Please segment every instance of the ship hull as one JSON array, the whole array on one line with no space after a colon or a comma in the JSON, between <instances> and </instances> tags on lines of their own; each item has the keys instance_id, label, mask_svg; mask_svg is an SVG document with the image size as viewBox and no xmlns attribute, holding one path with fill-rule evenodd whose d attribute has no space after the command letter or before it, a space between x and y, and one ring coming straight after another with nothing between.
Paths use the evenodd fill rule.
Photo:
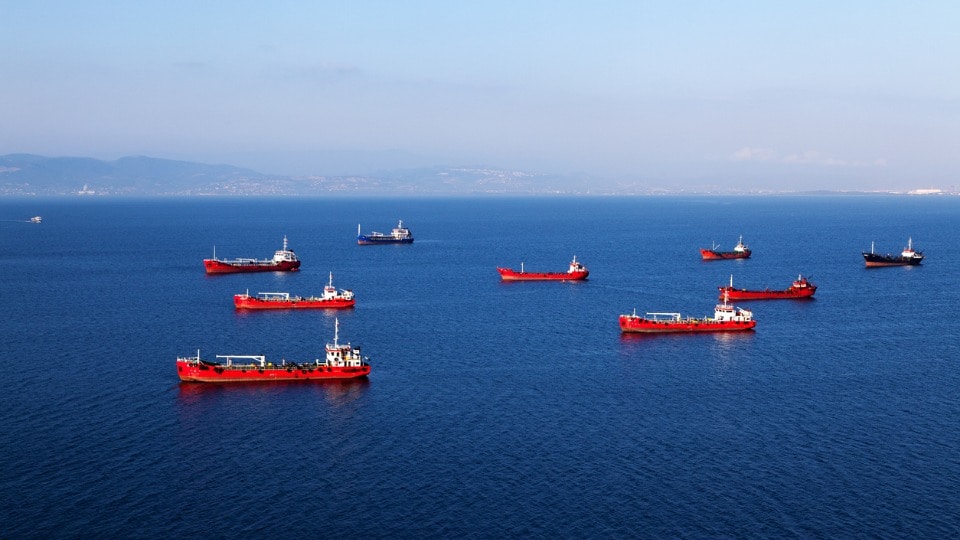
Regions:
<instances>
[{"instance_id":1,"label":"ship hull","mask_svg":"<svg viewBox=\"0 0 960 540\"><path fill-rule=\"evenodd\" d=\"M223 383L247 382L294 381L314 381L336 379L346 379L366 377L370 374L370 365L352 367L300 366L261 367L257 366L219 366L215 365L190 363L178 360L177 365L178 376L182 382Z\"/></svg>"},{"instance_id":2,"label":"ship hull","mask_svg":"<svg viewBox=\"0 0 960 540\"><path fill-rule=\"evenodd\" d=\"M297 271L301 265L300 261L287 261L275 262L271 261L263 262L251 262L253 263L241 262L225 261L214 259L204 259L205 270L207 274L219 274L242 273L284 271Z\"/></svg>"},{"instance_id":3,"label":"ship hull","mask_svg":"<svg viewBox=\"0 0 960 540\"><path fill-rule=\"evenodd\" d=\"M621 331L627 333L696 333L741 331L752 330L756 325L756 321L715 321L699 319L688 319L677 321L659 321L626 315L620 317L619 322Z\"/></svg>"},{"instance_id":4,"label":"ship hull","mask_svg":"<svg viewBox=\"0 0 960 540\"><path fill-rule=\"evenodd\" d=\"M734 289L729 287L720 287L719 299L723 299L725 295L730 300L750 300L773 299L800 299L811 298L815 292L816 288L812 287L801 289L791 289L779 291Z\"/></svg>"},{"instance_id":5,"label":"ship hull","mask_svg":"<svg viewBox=\"0 0 960 540\"><path fill-rule=\"evenodd\" d=\"M703 260L713 260L736 259L742 259L749 258L752 252L749 249L741 252L724 252L706 249L700 249L700 253Z\"/></svg>"},{"instance_id":6,"label":"ship hull","mask_svg":"<svg viewBox=\"0 0 960 540\"><path fill-rule=\"evenodd\" d=\"M406 238L400 239L387 237L383 238L371 237L362 235L357 238L358 245L368 245L391 244L411 244L415 240L412 238Z\"/></svg>"},{"instance_id":7,"label":"ship hull","mask_svg":"<svg viewBox=\"0 0 960 540\"><path fill-rule=\"evenodd\" d=\"M920 265L923 258L921 257L895 257L879 255L868 253L863 253L866 267L878 267L901 266L915 266Z\"/></svg>"},{"instance_id":8,"label":"ship hull","mask_svg":"<svg viewBox=\"0 0 960 540\"><path fill-rule=\"evenodd\" d=\"M239 295L234 295L235 309L266 310L299 309L338 309L354 307L356 302L355 299L345 300L336 299L332 300L291 299L289 300L265 300L251 296Z\"/></svg>"},{"instance_id":9,"label":"ship hull","mask_svg":"<svg viewBox=\"0 0 960 540\"><path fill-rule=\"evenodd\" d=\"M503 281L572 281L583 280L587 278L589 274L588 270L572 272L519 272L506 268L497 268L498 271Z\"/></svg>"}]
</instances>

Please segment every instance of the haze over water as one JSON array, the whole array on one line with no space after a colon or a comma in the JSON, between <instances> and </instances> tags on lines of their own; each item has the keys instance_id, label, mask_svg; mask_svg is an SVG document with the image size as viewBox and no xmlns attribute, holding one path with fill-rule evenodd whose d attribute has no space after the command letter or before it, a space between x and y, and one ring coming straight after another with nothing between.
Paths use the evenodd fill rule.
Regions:
<instances>
[{"instance_id":1,"label":"haze over water","mask_svg":"<svg viewBox=\"0 0 960 540\"><path fill-rule=\"evenodd\" d=\"M0 218L43 216L43 224L0 223L0 270L5 315L0 334L5 360L0 397L0 523L8 536L609 537L956 537L960 532L960 453L958 338L960 200L955 198L835 197L368 200L277 199L129 200L22 199L0 201ZM374 367L369 380L333 383L224 385L180 384L173 363L178 355L265 354L268 360L317 358L333 334L333 317L341 319L341 339L360 344ZM755 333L685 336L623 336L616 325L620 313L654 311L711 314L719 285L784 289L801 272L820 287L812 301L744 302L759 322ZM338 312L237 313L231 296L244 290L319 293L332 270L335 285L356 292L357 308ZM304 263L299 273L206 277L201 262L216 247L218 257L270 257L285 235ZM577 283L500 283L496 266L563 271L574 254L591 270L589 281ZM900 251L908 238L928 256L920 267L864 269L861 250ZM356 246L356 229L388 231L400 218L417 238L410 246ZM754 253L749 260L701 262L697 250L714 242L730 249L741 234Z\"/></svg>"}]
</instances>

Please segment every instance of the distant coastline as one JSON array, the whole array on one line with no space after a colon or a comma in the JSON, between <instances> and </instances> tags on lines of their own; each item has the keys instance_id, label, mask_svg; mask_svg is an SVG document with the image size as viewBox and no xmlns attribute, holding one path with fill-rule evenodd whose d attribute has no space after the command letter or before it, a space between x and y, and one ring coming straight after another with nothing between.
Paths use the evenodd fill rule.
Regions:
<instances>
[{"instance_id":1,"label":"distant coastline","mask_svg":"<svg viewBox=\"0 0 960 540\"><path fill-rule=\"evenodd\" d=\"M877 195L946 196L960 194L956 187L927 187L899 190L809 190L741 189L719 185L689 186L673 188L635 182L621 182L612 187L602 187L592 178L526 172L492 167L440 167L386 171L376 175L338 176L293 176L271 175L226 164L215 165L138 156L109 161L72 157L47 157L29 154L0 155L0 197L52 196L57 197L178 197L207 196L238 197L307 196L406 197L481 196L641 196L700 195L737 196L845 194L850 195Z\"/></svg>"}]
</instances>

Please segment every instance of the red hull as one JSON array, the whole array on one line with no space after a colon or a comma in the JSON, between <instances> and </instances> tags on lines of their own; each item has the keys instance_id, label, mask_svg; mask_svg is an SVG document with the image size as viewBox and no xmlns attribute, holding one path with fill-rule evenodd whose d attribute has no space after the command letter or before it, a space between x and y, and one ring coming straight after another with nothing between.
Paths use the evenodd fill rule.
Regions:
<instances>
[{"instance_id":1,"label":"red hull","mask_svg":"<svg viewBox=\"0 0 960 540\"><path fill-rule=\"evenodd\" d=\"M303 298L292 298L288 300L265 300L255 297L244 295L234 295L235 309L242 309L264 310L275 309L335 309L355 307L356 299L345 300L337 299L330 300Z\"/></svg>"},{"instance_id":2,"label":"red hull","mask_svg":"<svg viewBox=\"0 0 960 540\"><path fill-rule=\"evenodd\" d=\"M568 281L583 280L587 278L589 274L588 270L573 272L521 272L506 268L497 268L498 271L503 281L540 281L547 280Z\"/></svg>"},{"instance_id":3,"label":"red hull","mask_svg":"<svg viewBox=\"0 0 960 540\"><path fill-rule=\"evenodd\" d=\"M215 259L204 259L204 265L207 274L247 273L256 272L285 271L297 271L301 265L300 261L284 261L278 262L268 261L242 262L232 261L227 261Z\"/></svg>"},{"instance_id":4,"label":"red hull","mask_svg":"<svg viewBox=\"0 0 960 540\"><path fill-rule=\"evenodd\" d=\"M719 299L738 300L783 299L798 299L811 298L817 289L817 286L808 281L809 280L801 275L785 290L757 290L737 289L733 287L733 275L731 277L729 286L719 286Z\"/></svg>"},{"instance_id":5,"label":"red hull","mask_svg":"<svg viewBox=\"0 0 960 540\"><path fill-rule=\"evenodd\" d=\"M763 290L756 290L752 291L743 289L738 290L728 287L719 287L720 293L718 297L723 298L726 293L729 300L748 300L771 299L800 299L812 297L816 289L815 287L800 289L791 289L779 291Z\"/></svg>"},{"instance_id":6,"label":"red hull","mask_svg":"<svg viewBox=\"0 0 960 540\"><path fill-rule=\"evenodd\" d=\"M261 368L257 366L233 366L229 367L208 365L203 363L191 362L185 359L177 359L177 369L180 380L186 382L224 383L229 382L299 381L309 381L366 377L370 372L370 366L366 365L354 367L298 366L278 366Z\"/></svg>"},{"instance_id":7,"label":"red hull","mask_svg":"<svg viewBox=\"0 0 960 540\"><path fill-rule=\"evenodd\" d=\"M749 249L741 252L724 252L707 249L700 249L700 253L703 260L741 259L749 258L752 252Z\"/></svg>"},{"instance_id":8,"label":"red hull","mask_svg":"<svg viewBox=\"0 0 960 540\"><path fill-rule=\"evenodd\" d=\"M629 315L621 315L619 319L620 328L622 332L650 333L688 333L742 331L753 329L756 325L756 321L717 321L701 319L687 319L675 321L652 320L637 316Z\"/></svg>"}]
</instances>

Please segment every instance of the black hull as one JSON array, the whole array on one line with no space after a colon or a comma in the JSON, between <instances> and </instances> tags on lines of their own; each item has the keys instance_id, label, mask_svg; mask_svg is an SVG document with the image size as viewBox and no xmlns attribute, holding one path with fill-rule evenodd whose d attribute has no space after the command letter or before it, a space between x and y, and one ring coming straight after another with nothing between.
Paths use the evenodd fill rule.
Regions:
<instances>
[{"instance_id":1,"label":"black hull","mask_svg":"<svg viewBox=\"0 0 960 540\"><path fill-rule=\"evenodd\" d=\"M922 255L911 257L896 256L890 255L884 255L862 252L865 262L868 267L897 266L913 266L920 265L923 259Z\"/></svg>"}]
</instances>

